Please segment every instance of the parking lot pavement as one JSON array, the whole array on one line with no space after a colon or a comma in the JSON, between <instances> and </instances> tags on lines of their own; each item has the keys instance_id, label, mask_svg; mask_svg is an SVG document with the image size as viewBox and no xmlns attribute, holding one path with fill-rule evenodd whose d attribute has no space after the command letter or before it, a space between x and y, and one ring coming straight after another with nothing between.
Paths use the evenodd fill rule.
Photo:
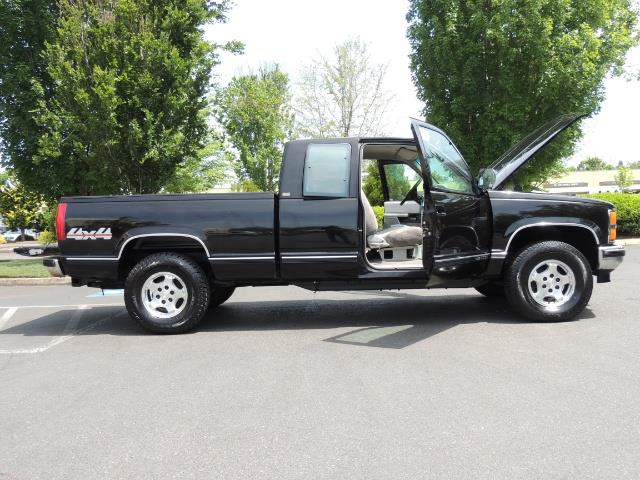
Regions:
<instances>
[{"instance_id":1,"label":"parking lot pavement","mask_svg":"<svg viewBox=\"0 0 640 480\"><path fill-rule=\"evenodd\" d=\"M488 301L472 290L312 293L292 287L239 289L227 303L211 313L195 333L177 336L148 336L127 317L120 292L95 297L96 290L66 287L0 287L0 479L113 478L332 478L640 478L640 247L628 247L628 256L609 284L596 285L589 307L577 321L554 324L522 323L503 302Z\"/></svg>"}]
</instances>

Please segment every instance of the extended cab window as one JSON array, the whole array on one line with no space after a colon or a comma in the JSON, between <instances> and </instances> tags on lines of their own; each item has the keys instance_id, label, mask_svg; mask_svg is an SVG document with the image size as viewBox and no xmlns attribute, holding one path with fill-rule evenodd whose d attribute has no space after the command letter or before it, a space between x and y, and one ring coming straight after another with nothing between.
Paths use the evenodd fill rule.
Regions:
<instances>
[{"instance_id":1,"label":"extended cab window","mask_svg":"<svg viewBox=\"0 0 640 480\"><path fill-rule=\"evenodd\" d=\"M310 144L307 149L305 161L303 180L303 196L336 197L349 197L350 159L351 148L349 144Z\"/></svg>"}]
</instances>

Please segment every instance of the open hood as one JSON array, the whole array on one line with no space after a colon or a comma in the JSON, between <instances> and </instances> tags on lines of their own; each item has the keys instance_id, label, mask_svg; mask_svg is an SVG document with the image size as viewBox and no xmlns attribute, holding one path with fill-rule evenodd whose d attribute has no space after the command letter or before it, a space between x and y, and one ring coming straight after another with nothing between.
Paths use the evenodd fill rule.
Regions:
<instances>
[{"instance_id":1,"label":"open hood","mask_svg":"<svg viewBox=\"0 0 640 480\"><path fill-rule=\"evenodd\" d=\"M539 151L559 134L585 115L586 114L573 114L561 116L545 124L537 129L508 150L503 154L492 164L488 167L480 171L478 179L478 185L484 189L497 189Z\"/></svg>"}]
</instances>

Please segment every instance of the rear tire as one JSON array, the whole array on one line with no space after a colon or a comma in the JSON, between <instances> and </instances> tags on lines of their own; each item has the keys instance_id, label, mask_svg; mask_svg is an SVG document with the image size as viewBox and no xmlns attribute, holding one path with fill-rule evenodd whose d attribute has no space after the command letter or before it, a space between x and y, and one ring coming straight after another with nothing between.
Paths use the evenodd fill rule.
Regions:
<instances>
[{"instance_id":1,"label":"rear tire","mask_svg":"<svg viewBox=\"0 0 640 480\"><path fill-rule=\"evenodd\" d=\"M568 321L574 318L584 310L592 294L593 282L591 267L582 253L567 243L556 241L546 241L531 245L519 252L505 273L505 291L508 301L517 312L530 320L542 322Z\"/></svg>"},{"instance_id":2,"label":"rear tire","mask_svg":"<svg viewBox=\"0 0 640 480\"><path fill-rule=\"evenodd\" d=\"M481 294L490 299L496 299L505 297L505 291L503 283L493 282L488 283L474 288Z\"/></svg>"},{"instance_id":3,"label":"rear tire","mask_svg":"<svg viewBox=\"0 0 640 480\"><path fill-rule=\"evenodd\" d=\"M210 294L209 309L212 309L222 304L229 299L234 292L236 287L212 287Z\"/></svg>"},{"instance_id":4,"label":"rear tire","mask_svg":"<svg viewBox=\"0 0 640 480\"><path fill-rule=\"evenodd\" d=\"M146 257L133 267L125 281L125 304L130 316L149 332L168 334L183 333L192 329L200 322L207 310L210 292L208 279L201 267L189 257L174 253L157 253Z\"/></svg>"}]
</instances>

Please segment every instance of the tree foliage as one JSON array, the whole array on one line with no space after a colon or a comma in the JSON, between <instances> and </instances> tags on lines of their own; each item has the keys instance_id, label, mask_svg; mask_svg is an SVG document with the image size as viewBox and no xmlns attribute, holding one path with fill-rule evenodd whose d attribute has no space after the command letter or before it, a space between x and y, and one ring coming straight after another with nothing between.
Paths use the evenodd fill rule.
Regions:
<instances>
[{"instance_id":1,"label":"tree foliage","mask_svg":"<svg viewBox=\"0 0 640 480\"><path fill-rule=\"evenodd\" d=\"M233 148L237 160L233 164L240 185L245 185L247 190L257 188L264 191L276 191L284 142L290 136L293 120L291 112L288 75L276 66L272 68L262 68L258 72L234 77L220 93L217 100L217 117L225 132L226 138Z\"/></svg>"},{"instance_id":2,"label":"tree foliage","mask_svg":"<svg viewBox=\"0 0 640 480\"><path fill-rule=\"evenodd\" d=\"M203 192L211 189L222 182L226 177L226 171L229 166L230 161L229 154L225 152L221 141L217 140L212 140L199 152L198 157L188 159L177 167L175 175L165 183L162 189L163 192L178 193L194 193Z\"/></svg>"},{"instance_id":3,"label":"tree foliage","mask_svg":"<svg viewBox=\"0 0 640 480\"><path fill-rule=\"evenodd\" d=\"M393 97L385 88L386 64L373 64L367 44L356 38L334 46L332 57L319 56L303 68L297 87L298 93L295 98L296 130L299 135L317 138L361 136L374 136L382 134L385 126L385 114Z\"/></svg>"},{"instance_id":4,"label":"tree foliage","mask_svg":"<svg viewBox=\"0 0 640 480\"><path fill-rule=\"evenodd\" d=\"M10 177L9 181L0 186L0 209L5 224L11 229L22 229L36 227L40 227L42 222L43 214L46 208L43 197L28 189L14 178Z\"/></svg>"},{"instance_id":5,"label":"tree foliage","mask_svg":"<svg viewBox=\"0 0 640 480\"><path fill-rule=\"evenodd\" d=\"M633 173L631 169L622 165L618 170L614 178L614 179L620 190L624 192L627 189L632 186L634 182Z\"/></svg>"},{"instance_id":6,"label":"tree foliage","mask_svg":"<svg viewBox=\"0 0 640 480\"><path fill-rule=\"evenodd\" d=\"M385 167L384 172L390 199L395 201L402 200L406 194L410 191L413 186L412 182L405 176L406 168L403 164L390 164ZM363 191L367 197L372 206L383 206L385 200L379 170L378 161L374 160L366 161L365 168L365 173L362 186Z\"/></svg>"},{"instance_id":7,"label":"tree foliage","mask_svg":"<svg viewBox=\"0 0 640 480\"><path fill-rule=\"evenodd\" d=\"M209 132L204 111L211 69L217 60L217 46L204 41L201 27L208 22L224 21L228 2L211 2L168 0L130 0L94 1L60 0L58 23L54 39L47 42L42 55L47 74L55 88L47 96L47 85L37 79L33 80L35 94L38 98L34 120L40 132L35 150L29 157L11 157L10 162L25 185L52 197L68 194L141 193L156 192L172 177L178 165L197 159Z\"/></svg>"},{"instance_id":8,"label":"tree foliage","mask_svg":"<svg viewBox=\"0 0 640 480\"><path fill-rule=\"evenodd\" d=\"M627 165L628 168L633 169L640 169L640 161L635 161L633 162L629 162Z\"/></svg>"},{"instance_id":9,"label":"tree foliage","mask_svg":"<svg viewBox=\"0 0 640 480\"><path fill-rule=\"evenodd\" d=\"M365 164L365 176L363 174L362 189L367 198L372 206L382 206L384 203L384 197L378 165L378 161L367 161Z\"/></svg>"},{"instance_id":10,"label":"tree foliage","mask_svg":"<svg viewBox=\"0 0 640 480\"><path fill-rule=\"evenodd\" d=\"M411 0L408 34L412 48L411 66L419 97L426 103L425 112L428 121L447 131L476 171L490 163L517 141L536 127L561 114L576 112L592 113L597 111L603 99L603 80L608 73L620 74L627 50L637 42L636 30L637 14L630 0L490 0L479 2L452 2L448 0ZM580 135L579 129L572 129L556 139L525 171L529 182L545 178L549 169L556 168L560 158L569 154Z\"/></svg>"},{"instance_id":11,"label":"tree foliage","mask_svg":"<svg viewBox=\"0 0 640 480\"><path fill-rule=\"evenodd\" d=\"M608 170L613 170L615 167L602 159L598 157L590 157L578 163L577 170L580 171L585 171Z\"/></svg>"},{"instance_id":12,"label":"tree foliage","mask_svg":"<svg viewBox=\"0 0 640 480\"><path fill-rule=\"evenodd\" d=\"M50 181L45 174L41 176L33 161L38 149L38 141L44 130L35 120L33 113L41 101L49 101L53 91L53 82L46 68L46 62L42 54L46 43L55 41L58 12L57 2L53 0L1 0L0 5L0 138L0 160L3 165L16 168L20 176L31 188Z\"/></svg>"}]
</instances>

